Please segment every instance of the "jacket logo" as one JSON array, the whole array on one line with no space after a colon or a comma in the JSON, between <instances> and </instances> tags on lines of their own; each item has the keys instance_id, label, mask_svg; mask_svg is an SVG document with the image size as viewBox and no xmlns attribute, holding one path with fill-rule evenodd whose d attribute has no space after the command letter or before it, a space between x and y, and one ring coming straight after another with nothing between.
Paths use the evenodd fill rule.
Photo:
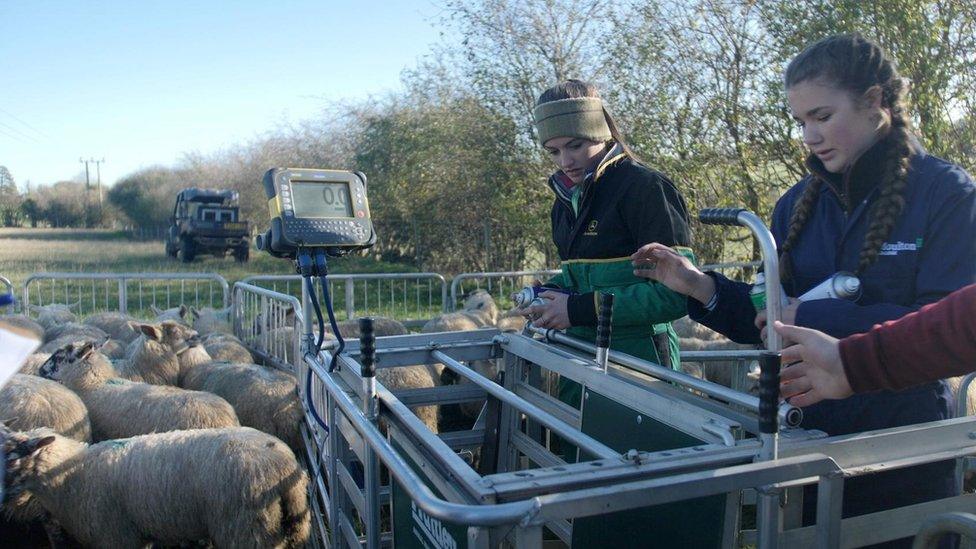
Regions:
<instances>
[{"instance_id":1,"label":"jacket logo","mask_svg":"<svg viewBox=\"0 0 976 549\"><path fill-rule=\"evenodd\" d=\"M587 231L583 233L586 236L596 236L597 232L598 220L591 220L587 227Z\"/></svg>"},{"instance_id":2,"label":"jacket logo","mask_svg":"<svg viewBox=\"0 0 976 549\"><path fill-rule=\"evenodd\" d=\"M901 252L915 252L922 248L923 239L919 238L914 242L887 242L882 244L879 255L888 256L893 256L897 255Z\"/></svg>"}]
</instances>

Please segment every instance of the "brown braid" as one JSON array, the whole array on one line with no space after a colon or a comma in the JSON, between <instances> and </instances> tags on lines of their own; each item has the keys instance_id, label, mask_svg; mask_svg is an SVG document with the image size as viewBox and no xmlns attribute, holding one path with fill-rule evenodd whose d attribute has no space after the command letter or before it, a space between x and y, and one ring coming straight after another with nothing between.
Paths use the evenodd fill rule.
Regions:
<instances>
[{"instance_id":1,"label":"brown braid","mask_svg":"<svg viewBox=\"0 0 976 549\"><path fill-rule=\"evenodd\" d=\"M790 217L787 236L780 248L780 276L783 281L789 280L792 275L793 268L789 253L795 245L803 228L808 220L822 188L824 182L819 178L814 176L795 205Z\"/></svg>"},{"instance_id":2,"label":"brown braid","mask_svg":"<svg viewBox=\"0 0 976 549\"><path fill-rule=\"evenodd\" d=\"M879 197L872 206L868 230L860 252L856 274L860 275L876 260L883 244L890 234L904 208L909 159L912 153L909 122L906 113L906 83L899 75L893 61L887 57L878 45L856 34L833 36L813 44L792 60L786 71L784 80L787 88L807 80L818 79L830 83L840 89L848 90L860 99L871 87L878 86L882 91L881 107L890 112L890 130L885 138L889 151L881 166L882 178L879 188ZM780 249L781 278L786 281L792 273L788 252L794 247L803 227L809 218L823 183L819 178L814 178L794 207L790 220L786 239Z\"/></svg>"}]
</instances>

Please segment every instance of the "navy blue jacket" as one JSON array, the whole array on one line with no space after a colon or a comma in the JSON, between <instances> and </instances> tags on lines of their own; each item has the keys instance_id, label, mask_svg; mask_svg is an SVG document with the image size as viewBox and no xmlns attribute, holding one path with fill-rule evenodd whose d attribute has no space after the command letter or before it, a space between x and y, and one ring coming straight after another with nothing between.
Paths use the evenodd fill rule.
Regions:
<instances>
[{"instance_id":1,"label":"navy blue jacket","mask_svg":"<svg viewBox=\"0 0 976 549\"><path fill-rule=\"evenodd\" d=\"M837 338L867 331L875 324L902 316L976 281L976 187L964 169L920 151L911 158L903 212L874 264L861 273L862 294L856 302L832 299L804 302L797 308L796 325L819 329ZM825 173L815 160L809 167L826 181L811 215L790 254L793 276L783 284L787 294L795 298L839 270L855 271L869 221L869 208L877 198L878 160L887 152L884 140L867 152L843 179ZM803 427L838 435L951 418L952 397L943 381L899 392L879 392L822 402L804 409ZM844 516L850 516L947 495L954 491L950 466L936 464L900 471L850 481L845 490ZM754 326L755 311L748 295L750 287L712 272L719 294L715 309L710 312L694 299L688 299L690 317L741 343L760 343L759 331ZM785 239L792 209L814 176L809 176L786 192L776 205L771 230L778 243Z\"/></svg>"}]
</instances>

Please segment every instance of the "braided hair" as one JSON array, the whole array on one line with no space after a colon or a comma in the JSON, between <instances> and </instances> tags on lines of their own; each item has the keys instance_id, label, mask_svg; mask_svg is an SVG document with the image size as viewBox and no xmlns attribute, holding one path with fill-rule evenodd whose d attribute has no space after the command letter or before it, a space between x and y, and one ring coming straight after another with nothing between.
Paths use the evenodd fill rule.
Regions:
<instances>
[{"instance_id":1,"label":"braided hair","mask_svg":"<svg viewBox=\"0 0 976 549\"><path fill-rule=\"evenodd\" d=\"M881 91L881 107L890 112L889 132L885 139L888 152L882 163L878 198L872 206L868 230L860 252L855 274L860 275L876 260L885 240L890 234L904 207L904 194L907 184L909 158L913 152L910 138L911 132L907 112L907 83L898 73L894 62L888 58L877 44L855 33L829 37L810 46L793 59L786 69L784 80L787 89L802 82L817 79L861 97L871 88L877 86ZM780 247L781 276L785 281L793 275L789 256L813 210L824 182L814 175L791 212L786 238ZM808 158L808 163L816 157L812 154Z\"/></svg>"}]
</instances>

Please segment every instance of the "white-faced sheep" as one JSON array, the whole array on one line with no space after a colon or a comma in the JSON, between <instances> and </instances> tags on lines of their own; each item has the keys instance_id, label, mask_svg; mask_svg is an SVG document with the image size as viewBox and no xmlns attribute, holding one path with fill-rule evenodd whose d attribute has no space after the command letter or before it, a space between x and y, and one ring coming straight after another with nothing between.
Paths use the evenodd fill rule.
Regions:
<instances>
[{"instance_id":1,"label":"white-faced sheep","mask_svg":"<svg viewBox=\"0 0 976 549\"><path fill-rule=\"evenodd\" d=\"M206 392L188 391L174 387L152 385L120 379L108 359L96 351L92 343L84 343L78 346L70 344L54 353L41 369L41 376L60 382L78 394L89 410L93 440L128 437L148 433L174 430L237 426L239 423L232 407L220 397Z\"/></svg>"},{"instance_id":2,"label":"white-faced sheep","mask_svg":"<svg viewBox=\"0 0 976 549\"><path fill-rule=\"evenodd\" d=\"M258 429L279 438L297 452L304 446L299 429L305 415L297 393L297 385L295 377L284 372L253 364L206 361L192 366L187 359L179 385L186 389L206 391L222 397L233 406L241 424ZM197 353L196 360L203 360L203 356Z\"/></svg>"},{"instance_id":3,"label":"white-faced sheep","mask_svg":"<svg viewBox=\"0 0 976 549\"><path fill-rule=\"evenodd\" d=\"M118 312L103 312L92 315L84 320L84 324L96 327L105 332L111 339L119 341L125 346L130 343L139 336L139 332L131 325L136 319L124 313Z\"/></svg>"},{"instance_id":4,"label":"white-faced sheep","mask_svg":"<svg viewBox=\"0 0 976 549\"><path fill-rule=\"evenodd\" d=\"M463 331L495 326L498 320L498 308L490 294L484 290L477 290L465 298L461 311L441 314L428 321L421 330L424 333L430 333L456 331Z\"/></svg>"},{"instance_id":5,"label":"white-faced sheep","mask_svg":"<svg viewBox=\"0 0 976 549\"><path fill-rule=\"evenodd\" d=\"M44 328L45 332L57 325L76 321L76 316L72 311L78 304L65 305L67 304L50 304L45 306L30 305L29 310L37 315L37 322Z\"/></svg>"},{"instance_id":6,"label":"white-faced sheep","mask_svg":"<svg viewBox=\"0 0 976 549\"><path fill-rule=\"evenodd\" d=\"M127 345L125 353L125 358L131 358L140 350L142 343L148 336L143 330L141 326L145 325L152 326L157 326L162 333L158 340L171 351L175 353L185 349L187 341L197 337L197 332L188 326L174 321L163 321L158 323L133 323L132 328L140 332L140 336Z\"/></svg>"},{"instance_id":7,"label":"white-faced sheep","mask_svg":"<svg viewBox=\"0 0 976 549\"><path fill-rule=\"evenodd\" d=\"M0 324L5 324L17 328L22 332L25 332L36 339L43 342L45 335L45 330L39 323L24 315L18 314L6 314L0 316Z\"/></svg>"},{"instance_id":8,"label":"white-faced sheep","mask_svg":"<svg viewBox=\"0 0 976 549\"><path fill-rule=\"evenodd\" d=\"M178 385L180 370L178 355L189 348L188 340L181 339L174 341L170 340L173 346L163 343L164 329L162 325L133 323L143 335L132 343L132 354L125 359L114 361L113 365L121 378L156 385L167 385L174 386Z\"/></svg>"},{"instance_id":9,"label":"white-faced sheep","mask_svg":"<svg viewBox=\"0 0 976 549\"><path fill-rule=\"evenodd\" d=\"M212 333L217 333L234 334L229 320L230 308L218 310L211 308L207 308L197 309L191 306L190 310L193 321L192 326L202 337Z\"/></svg>"},{"instance_id":10,"label":"white-faced sheep","mask_svg":"<svg viewBox=\"0 0 976 549\"><path fill-rule=\"evenodd\" d=\"M180 306L167 309L160 309L154 305L150 305L150 310L155 316L154 322L172 321L189 326L189 322L187 318L189 314L189 309L186 305L182 304Z\"/></svg>"},{"instance_id":11,"label":"white-faced sheep","mask_svg":"<svg viewBox=\"0 0 976 549\"><path fill-rule=\"evenodd\" d=\"M0 391L0 420L13 430L25 431L42 427L47 427L62 435L83 442L91 442L91 428L87 409L79 397L69 389L53 381L30 375L15 374ZM28 491L5 501L2 510L16 522L27 522L44 515Z\"/></svg>"},{"instance_id":12,"label":"white-faced sheep","mask_svg":"<svg viewBox=\"0 0 976 549\"><path fill-rule=\"evenodd\" d=\"M104 340L109 338L108 334L99 328L81 323L72 321L53 326L45 331L45 342L48 343L65 337L90 338L96 340Z\"/></svg>"},{"instance_id":13,"label":"white-faced sheep","mask_svg":"<svg viewBox=\"0 0 976 549\"><path fill-rule=\"evenodd\" d=\"M462 311L442 314L428 321L422 329L422 333L432 333L454 331L467 331L495 327L499 319L498 308L490 294L483 290L477 290L464 299ZM449 385L469 382L440 364L429 366L438 380L438 385ZM498 373L498 366L496 360L477 360L469 362L469 366L480 374L490 379L495 379ZM475 419L483 407L483 402L467 402L458 405L462 415L469 419ZM461 418L453 418L450 408L444 413L446 422L452 423Z\"/></svg>"},{"instance_id":14,"label":"white-faced sheep","mask_svg":"<svg viewBox=\"0 0 976 549\"><path fill-rule=\"evenodd\" d=\"M301 547L307 542L310 530L310 516L307 504L307 477L290 450L276 438L247 427L164 433L107 441L89 446L43 429L25 433L7 432L4 437L7 486L12 495L29 491L50 515L85 547L144 547L151 543L168 546L208 540L218 547L265 548Z\"/></svg>"},{"instance_id":15,"label":"white-faced sheep","mask_svg":"<svg viewBox=\"0 0 976 549\"><path fill-rule=\"evenodd\" d=\"M231 335L217 332L219 333L212 333L202 339L203 344L208 352L214 360L233 362L252 363L254 359L249 350L235 337Z\"/></svg>"}]
</instances>

